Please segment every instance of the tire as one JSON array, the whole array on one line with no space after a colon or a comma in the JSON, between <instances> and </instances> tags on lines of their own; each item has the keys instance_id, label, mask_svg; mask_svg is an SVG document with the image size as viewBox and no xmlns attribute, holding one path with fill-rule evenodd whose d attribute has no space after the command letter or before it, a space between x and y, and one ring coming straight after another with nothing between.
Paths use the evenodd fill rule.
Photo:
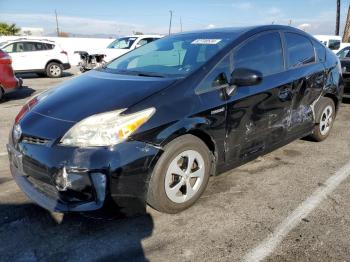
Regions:
<instances>
[{"instance_id":1,"label":"tire","mask_svg":"<svg viewBox=\"0 0 350 262\"><path fill-rule=\"evenodd\" d=\"M0 85L0 101L1 103L4 97L4 91L2 87Z\"/></svg>"},{"instance_id":2,"label":"tire","mask_svg":"<svg viewBox=\"0 0 350 262\"><path fill-rule=\"evenodd\" d=\"M149 183L149 187L147 197L147 203L155 209L161 212L173 214L185 210L194 204L204 191L208 183L212 158L211 153L206 145L198 138L192 135L185 135L175 139L165 146L164 152L158 161L154 169ZM190 157L194 159L190 168L188 164ZM189 192L188 187L192 188Z\"/></svg>"},{"instance_id":3,"label":"tire","mask_svg":"<svg viewBox=\"0 0 350 262\"><path fill-rule=\"evenodd\" d=\"M315 111L316 117L316 124L314 127L312 135L310 135L310 138L315 141L320 142L324 140L328 137L333 126L333 124L335 117L335 105L332 99L331 99L327 97L322 97L317 104L315 108L316 108L316 113Z\"/></svg>"},{"instance_id":4,"label":"tire","mask_svg":"<svg viewBox=\"0 0 350 262\"><path fill-rule=\"evenodd\" d=\"M53 78L57 78L62 77L63 72L63 68L61 64L56 62L52 62L48 64L46 68L46 73L48 77Z\"/></svg>"}]
</instances>

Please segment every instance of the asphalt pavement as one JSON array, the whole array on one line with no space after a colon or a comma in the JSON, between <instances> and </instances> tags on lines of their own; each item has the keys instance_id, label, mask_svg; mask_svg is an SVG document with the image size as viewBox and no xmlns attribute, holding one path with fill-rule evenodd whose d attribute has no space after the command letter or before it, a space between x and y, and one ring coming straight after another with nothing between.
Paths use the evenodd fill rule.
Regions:
<instances>
[{"instance_id":1,"label":"asphalt pavement","mask_svg":"<svg viewBox=\"0 0 350 262\"><path fill-rule=\"evenodd\" d=\"M76 76L78 70L72 69L59 79L52 79L23 74L25 88L8 96L0 105L0 261L204 261L350 261L350 164L350 104L342 103L331 134L327 140L321 143L298 140L256 160L219 176L211 178L207 189L204 194L194 206L179 214L171 215L160 213L148 207L144 213L126 215L120 210L106 214L99 213L59 214L49 212L39 207L23 194L11 178L6 151L7 138L15 117L25 101L34 95Z\"/></svg>"}]
</instances>

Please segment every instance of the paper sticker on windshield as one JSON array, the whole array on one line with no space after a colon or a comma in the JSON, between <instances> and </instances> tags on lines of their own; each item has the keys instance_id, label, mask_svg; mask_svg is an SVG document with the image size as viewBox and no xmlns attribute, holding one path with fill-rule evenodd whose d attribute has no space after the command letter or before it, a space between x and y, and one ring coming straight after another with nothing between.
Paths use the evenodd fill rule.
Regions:
<instances>
[{"instance_id":1,"label":"paper sticker on windshield","mask_svg":"<svg viewBox=\"0 0 350 262\"><path fill-rule=\"evenodd\" d=\"M192 40L191 44L197 44L212 45L218 44L222 39L197 39L193 41Z\"/></svg>"}]
</instances>

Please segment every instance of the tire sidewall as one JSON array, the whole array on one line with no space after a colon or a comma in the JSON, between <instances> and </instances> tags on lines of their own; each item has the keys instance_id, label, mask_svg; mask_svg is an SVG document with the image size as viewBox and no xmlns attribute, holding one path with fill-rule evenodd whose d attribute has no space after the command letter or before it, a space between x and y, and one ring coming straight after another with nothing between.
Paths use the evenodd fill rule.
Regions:
<instances>
[{"instance_id":1,"label":"tire sidewall","mask_svg":"<svg viewBox=\"0 0 350 262\"><path fill-rule=\"evenodd\" d=\"M331 99L327 98L323 98L321 104L319 108L320 112L317 121L318 124L315 126L313 134L315 139L318 141L322 141L326 139L329 135L332 129L335 118L335 107L334 103ZM328 132L324 135L323 136L320 130L320 124L323 113L323 112L327 106L331 106L332 108L332 121L330 125Z\"/></svg>"},{"instance_id":2,"label":"tire sidewall","mask_svg":"<svg viewBox=\"0 0 350 262\"><path fill-rule=\"evenodd\" d=\"M186 136L176 139L165 147L165 151L164 152L158 161L154 169L150 180L149 189L153 194L153 197L157 204L153 206L152 203L149 203L151 206L159 210L169 213L176 213L181 211L189 207L195 203L199 198L204 191L207 185L209 178L210 173L211 157L210 152L206 145L199 139L195 137L190 135L186 135ZM165 183L166 173L170 164L173 159L186 150L194 150L198 152L203 158L205 167L205 171L202 183L199 190L196 193L190 200L184 203L176 203L170 200L167 195L165 189Z\"/></svg>"},{"instance_id":3,"label":"tire sidewall","mask_svg":"<svg viewBox=\"0 0 350 262\"><path fill-rule=\"evenodd\" d=\"M57 78L62 77L63 71L62 65L58 63L54 62L52 62L48 64L46 71L48 77L53 78ZM50 69L53 65L55 65L59 67L60 69L60 74L57 76L51 74Z\"/></svg>"}]
</instances>

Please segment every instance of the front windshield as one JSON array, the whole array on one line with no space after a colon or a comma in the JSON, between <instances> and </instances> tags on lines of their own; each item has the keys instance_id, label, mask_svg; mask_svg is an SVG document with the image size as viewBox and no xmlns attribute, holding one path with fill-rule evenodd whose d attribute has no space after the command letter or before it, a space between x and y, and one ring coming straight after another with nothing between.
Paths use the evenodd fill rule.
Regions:
<instances>
[{"instance_id":1,"label":"front windshield","mask_svg":"<svg viewBox=\"0 0 350 262\"><path fill-rule=\"evenodd\" d=\"M201 66L217 53L224 47L233 40L236 34L209 32L211 33L203 33L183 34L166 37L150 43L130 52L125 55L114 60L105 67L111 72L126 74L136 74L160 76L182 76L188 74Z\"/></svg>"},{"instance_id":2,"label":"front windshield","mask_svg":"<svg viewBox=\"0 0 350 262\"><path fill-rule=\"evenodd\" d=\"M350 55L349 50L350 52L350 48L345 48L343 49L336 54L340 59L347 57L349 57Z\"/></svg>"},{"instance_id":3,"label":"front windshield","mask_svg":"<svg viewBox=\"0 0 350 262\"><path fill-rule=\"evenodd\" d=\"M118 49L130 49L133 44L137 38L138 37L122 37L124 38L120 38L112 42L107 48Z\"/></svg>"}]
</instances>

